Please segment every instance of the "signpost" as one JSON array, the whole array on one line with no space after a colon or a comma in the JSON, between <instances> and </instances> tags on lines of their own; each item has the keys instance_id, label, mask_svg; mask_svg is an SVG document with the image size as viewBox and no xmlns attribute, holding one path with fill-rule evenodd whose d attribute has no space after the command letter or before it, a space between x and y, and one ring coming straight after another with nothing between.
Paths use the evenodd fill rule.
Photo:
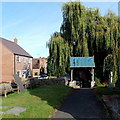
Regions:
<instances>
[{"instance_id":1,"label":"signpost","mask_svg":"<svg viewBox=\"0 0 120 120\"><path fill-rule=\"evenodd\" d=\"M113 72L111 70L110 75L111 75L110 79L110 83L114 82L113 81Z\"/></svg>"},{"instance_id":2,"label":"signpost","mask_svg":"<svg viewBox=\"0 0 120 120\"><path fill-rule=\"evenodd\" d=\"M113 79L113 72L111 70L110 75L110 79L109 83L108 88L114 88Z\"/></svg>"}]
</instances>

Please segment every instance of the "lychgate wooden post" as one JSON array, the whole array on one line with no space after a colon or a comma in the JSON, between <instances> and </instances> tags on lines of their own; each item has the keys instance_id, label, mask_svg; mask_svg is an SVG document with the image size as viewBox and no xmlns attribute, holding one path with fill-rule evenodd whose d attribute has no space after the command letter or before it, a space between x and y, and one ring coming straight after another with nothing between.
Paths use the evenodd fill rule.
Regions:
<instances>
[{"instance_id":1,"label":"lychgate wooden post","mask_svg":"<svg viewBox=\"0 0 120 120\"><path fill-rule=\"evenodd\" d=\"M92 76L91 86L92 88L95 84L94 75L94 68L92 68L91 72Z\"/></svg>"},{"instance_id":2,"label":"lychgate wooden post","mask_svg":"<svg viewBox=\"0 0 120 120\"><path fill-rule=\"evenodd\" d=\"M92 81L94 81L94 69L92 67Z\"/></svg>"},{"instance_id":3,"label":"lychgate wooden post","mask_svg":"<svg viewBox=\"0 0 120 120\"><path fill-rule=\"evenodd\" d=\"M73 69L71 69L71 83L73 80Z\"/></svg>"}]
</instances>

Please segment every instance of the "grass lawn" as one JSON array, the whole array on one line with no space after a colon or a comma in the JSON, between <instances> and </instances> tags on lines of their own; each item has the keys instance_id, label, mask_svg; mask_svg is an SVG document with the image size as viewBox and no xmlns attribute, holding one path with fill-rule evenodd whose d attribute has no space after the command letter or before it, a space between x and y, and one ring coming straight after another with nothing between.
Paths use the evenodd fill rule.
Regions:
<instances>
[{"instance_id":1,"label":"grass lawn","mask_svg":"<svg viewBox=\"0 0 120 120\"><path fill-rule=\"evenodd\" d=\"M0 111L4 111L3 112L13 108L14 107L8 107L6 108L0 108Z\"/></svg>"},{"instance_id":2,"label":"grass lawn","mask_svg":"<svg viewBox=\"0 0 120 120\"><path fill-rule=\"evenodd\" d=\"M1 98L0 99L2 99L2 106L16 106L25 107L27 110L24 112L20 113L19 117L18 115L5 114L1 116L3 117L1 118L47 118L52 115L55 111L61 104L62 102L65 98L70 92L73 89L71 88L66 86L58 85L50 85L48 86L42 86L29 90L25 90L27 91L18 94L18 93L9 94L7 98Z\"/></svg>"},{"instance_id":3,"label":"grass lawn","mask_svg":"<svg viewBox=\"0 0 120 120\"><path fill-rule=\"evenodd\" d=\"M58 78L56 76L49 76L49 80L50 79Z\"/></svg>"},{"instance_id":4,"label":"grass lawn","mask_svg":"<svg viewBox=\"0 0 120 120\"><path fill-rule=\"evenodd\" d=\"M120 94L120 90L117 90L113 88L109 88L100 86L99 87L95 87L94 90L95 95L100 98L103 96L101 95L107 95Z\"/></svg>"}]
</instances>

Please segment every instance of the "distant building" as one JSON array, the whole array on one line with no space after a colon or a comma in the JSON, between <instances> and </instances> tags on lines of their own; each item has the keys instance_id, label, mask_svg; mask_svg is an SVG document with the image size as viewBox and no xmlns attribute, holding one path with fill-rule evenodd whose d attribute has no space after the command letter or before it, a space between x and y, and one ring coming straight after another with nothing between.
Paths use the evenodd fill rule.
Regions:
<instances>
[{"instance_id":1,"label":"distant building","mask_svg":"<svg viewBox=\"0 0 120 120\"><path fill-rule=\"evenodd\" d=\"M33 61L33 77L36 76L38 76L42 74L47 73L47 62L46 58L42 57L44 58L34 58Z\"/></svg>"},{"instance_id":2,"label":"distant building","mask_svg":"<svg viewBox=\"0 0 120 120\"><path fill-rule=\"evenodd\" d=\"M0 66L2 69L1 73L3 74L0 76L0 82L4 81L7 82L13 82L14 80L13 74L14 76L14 74L18 74L19 77L22 78L26 79L27 77L32 75L32 59L33 57L17 44L18 41L15 37L14 42L7 40L3 38L0 38L0 45L2 49L2 55L0 55L0 60L3 60L0 63L3 63L1 64L0 65Z\"/></svg>"}]
</instances>

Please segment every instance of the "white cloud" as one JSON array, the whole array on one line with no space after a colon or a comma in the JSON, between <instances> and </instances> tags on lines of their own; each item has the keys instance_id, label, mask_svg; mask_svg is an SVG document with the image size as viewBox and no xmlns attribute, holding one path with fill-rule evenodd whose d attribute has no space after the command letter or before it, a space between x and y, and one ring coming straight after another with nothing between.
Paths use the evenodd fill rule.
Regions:
<instances>
[{"instance_id":1,"label":"white cloud","mask_svg":"<svg viewBox=\"0 0 120 120\"><path fill-rule=\"evenodd\" d=\"M25 18L23 19L21 19L8 24L4 26L2 26L2 30L5 30L18 25L22 23L27 19Z\"/></svg>"}]
</instances>

